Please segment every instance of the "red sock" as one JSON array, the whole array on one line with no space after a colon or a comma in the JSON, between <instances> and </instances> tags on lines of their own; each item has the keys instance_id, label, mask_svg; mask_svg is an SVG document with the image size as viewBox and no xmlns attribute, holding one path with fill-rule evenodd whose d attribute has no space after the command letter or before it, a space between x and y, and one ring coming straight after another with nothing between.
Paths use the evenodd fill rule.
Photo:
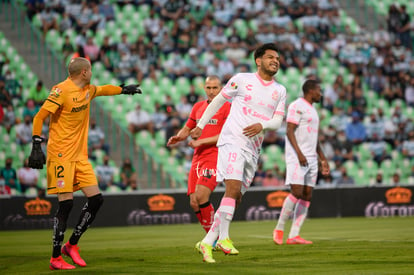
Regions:
<instances>
[{"instance_id":1,"label":"red sock","mask_svg":"<svg viewBox=\"0 0 414 275\"><path fill-rule=\"evenodd\" d=\"M200 208L201 215L202 219L201 224L205 231L208 232L210 229L213 223L214 219L214 208L212 204L209 201L199 206Z\"/></svg>"},{"instance_id":2,"label":"red sock","mask_svg":"<svg viewBox=\"0 0 414 275\"><path fill-rule=\"evenodd\" d=\"M200 223L202 223L202 216L200 211L196 211L198 212L195 212L196 216Z\"/></svg>"}]
</instances>

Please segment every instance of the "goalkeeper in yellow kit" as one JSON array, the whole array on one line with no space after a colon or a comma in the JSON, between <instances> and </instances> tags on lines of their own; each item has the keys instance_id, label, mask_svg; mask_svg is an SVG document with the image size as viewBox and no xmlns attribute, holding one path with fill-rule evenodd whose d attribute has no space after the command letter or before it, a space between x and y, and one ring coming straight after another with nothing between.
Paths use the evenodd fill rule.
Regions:
<instances>
[{"instance_id":1,"label":"goalkeeper in yellow kit","mask_svg":"<svg viewBox=\"0 0 414 275\"><path fill-rule=\"evenodd\" d=\"M68 66L69 77L64 81L54 86L45 102L33 120L33 145L31 154L29 158L29 167L41 170L46 162L47 174L48 194L57 194L59 206L54 218L53 239L53 251L50 263L50 269L72 269L76 267L68 263L62 258L61 253L71 257L74 263L80 266L86 266L85 262L78 253L79 248L77 244L81 236L91 224L103 202L103 198L98 187L97 180L92 167L88 160L88 150L87 145L89 122L90 101L98 96L106 96L122 94L138 94L142 93L139 85L117 86L110 85L96 86L90 84L92 72L90 63L86 58L73 58ZM81 212L79 220L68 242L62 247L68 217L73 205L73 192L81 190L88 199ZM49 138L47 146L47 162L41 147L43 140L41 136L43 121L50 115Z\"/></svg>"}]
</instances>

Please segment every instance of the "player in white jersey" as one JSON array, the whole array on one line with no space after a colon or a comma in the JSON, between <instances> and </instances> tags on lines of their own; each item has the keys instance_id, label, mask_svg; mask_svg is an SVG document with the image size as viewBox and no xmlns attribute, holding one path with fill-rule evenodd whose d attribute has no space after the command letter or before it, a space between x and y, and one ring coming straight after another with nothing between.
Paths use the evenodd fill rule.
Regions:
<instances>
[{"instance_id":1,"label":"player in white jersey","mask_svg":"<svg viewBox=\"0 0 414 275\"><path fill-rule=\"evenodd\" d=\"M263 139L263 129L278 129L283 121L285 109L286 91L285 87L277 83L273 78L279 68L279 53L274 43L267 43L256 49L254 56L257 67L257 73L239 73L232 77L221 91L209 105L196 127L192 131L192 137L196 139L201 135L202 130L210 119L227 100L232 100L230 112L221 132L218 143L217 181L224 181L226 190L219 207L215 214L213 224L204 239L195 246L203 255L203 260L210 263L215 263L211 253L213 244L217 239L217 246L226 254L235 255L239 253L232 243L229 237L229 227L237 204L241 202L241 197L250 185L255 173Z\"/></svg>"},{"instance_id":2,"label":"player in white jersey","mask_svg":"<svg viewBox=\"0 0 414 275\"><path fill-rule=\"evenodd\" d=\"M286 121L287 121L287 128L285 148L286 168L286 184L290 185L291 193L286 197L277 225L273 232L273 239L276 244L283 244L283 233L285 223L293 211L294 215L292 225L289 236L287 240L287 244L312 244L312 242L304 239L299 236L300 229L306 217L312 196L312 192L316 182L318 171L318 157L320 162L322 174L326 175L330 173L329 166L325 156L318 142L319 118L317 111L312 104L321 101L321 89L319 83L315 80L306 80L302 88L305 97L296 100L289 105Z\"/></svg>"}]
</instances>

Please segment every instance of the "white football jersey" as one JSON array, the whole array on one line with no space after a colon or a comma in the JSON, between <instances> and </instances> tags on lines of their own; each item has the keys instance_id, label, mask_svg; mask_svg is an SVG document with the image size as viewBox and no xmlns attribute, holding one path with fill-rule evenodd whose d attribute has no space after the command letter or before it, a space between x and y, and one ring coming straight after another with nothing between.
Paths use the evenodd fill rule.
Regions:
<instances>
[{"instance_id":1,"label":"white football jersey","mask_svg":"<svg viewBox=\"0 0 414 275\"><path fill-rule=\"evenodd\" d=\"M303 98L299 98L291 103L288 108L288 111L286 121L298 125L295 131L295 135L297 143L300 149L306 158L317 158L317 153L316 151L318 139L319 121L319 116L315 108L307 101ZM285 140L285 157L287 162L297 162L298 160L297 155L286 135Z\"/></svg>"},{"instance_id":2,"label":"white football jersey","mask_svg":"<svg viewBox=\"0 0 414 275\"><path fill-rule=\"evenodd\" d=\"M245 150L259 155L263 139L263 131L252 138L246 137L243 133L244 128L253 124L268 121L276 114L284 116L285 110L286 92L286 88L282 85L273 80L267 82L261 79L257 73L239 73L232 77L222 89L221 94L226 98L232 102L229 115L224 125L218 141L217 146L225 144L236 144Z\"/></svg>"}]
</instances>

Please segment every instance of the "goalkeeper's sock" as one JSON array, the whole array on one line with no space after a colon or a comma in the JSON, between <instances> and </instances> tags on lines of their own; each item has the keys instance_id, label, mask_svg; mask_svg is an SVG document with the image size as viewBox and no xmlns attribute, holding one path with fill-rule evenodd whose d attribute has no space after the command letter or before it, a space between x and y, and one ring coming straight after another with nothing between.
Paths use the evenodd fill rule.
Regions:
<instances>
[{"instance_id":1,"label":"goalkeeper's sock","mask_svg":"<svg viewBox=\"0 0 414 275\"><path fill-rule=\"evenodd\" d=\"M76 245L78 242L81 236L87 229L93 221L97 213L103 202L103 198L101 193L96 195L88 198L88 201L83 208L77 225L75 227L72 235L70 238L69 243L72 245Z\"/></svg>"},{"instance_id":2,"label":"goalkeeper's sock","mask_svg":"<svg viewBox=\"0 0 414 275\"><path fill-rule=\"evenodd\" d=\"M208 232L210 229L213 223L214 217L214 208L210 201L207 201L207 202L200 205L199 206L201 214L202 220L201 224L206 232Z\"/></svg>"},{"instance_id":3,"label":"goalkeeper's sock","mask_svg":"<svg viewBox=\"0 0 414 275\"><path fill-rule=\"evenodd\" d=\"M293 238L299 235L300 230L306 218L310 204L310 201L300 200L299 199L297 203L294 212L294 218L292 226L290 231L289 238Z\"/></svg>"},{"instance_id":4,"label":"goalkeeper's sock","mask_svg":"<svg viewBox=\"0 0 414 275\"><path fill-rule=\"evenodd\" d=\"M283 206L279 217L278 222L275 228L276 230L280 230L283 231L284 229L285 224L288 219L293 211L294 208L298 200L293 194L289 194L286 198L283 204Z\"/></svg>"},{"instance_id":5,"label":"goalkeeper's sock","mask_svg":"<svg viewBox=\"0 0 414 275\"><path fill-rule=\"evenodd\" d=\"M54 218L53 235L53 248L52 257L55 258L59 257L61 254L61 249L62 243L64 239L64 235L67 225L67 220L73 206L73 199L69 199L69 200L60 201L59 206Z\"/></svg>"}]
</instances>

